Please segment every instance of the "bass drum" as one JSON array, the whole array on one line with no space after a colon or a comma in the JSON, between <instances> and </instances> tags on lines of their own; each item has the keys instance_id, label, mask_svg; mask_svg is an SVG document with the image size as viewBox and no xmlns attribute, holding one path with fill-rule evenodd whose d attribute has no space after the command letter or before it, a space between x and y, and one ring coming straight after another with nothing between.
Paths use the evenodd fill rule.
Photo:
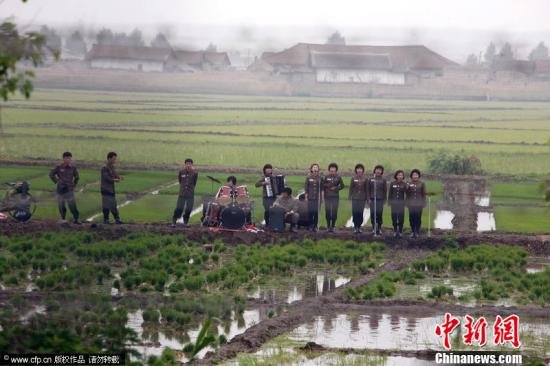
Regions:
<instances>
[{"instance_id":1,"label":"bass drum","mask_svg":"<svg viewBox=\"0 0 550 366\"><path fill-rule=\"evenodd\" d=\"M222 210L221 215L221 225L223 228L234 229L241 229L245 224L246 216L244 210L237 206L233 205Z\"/></svg>"}]
</instances>

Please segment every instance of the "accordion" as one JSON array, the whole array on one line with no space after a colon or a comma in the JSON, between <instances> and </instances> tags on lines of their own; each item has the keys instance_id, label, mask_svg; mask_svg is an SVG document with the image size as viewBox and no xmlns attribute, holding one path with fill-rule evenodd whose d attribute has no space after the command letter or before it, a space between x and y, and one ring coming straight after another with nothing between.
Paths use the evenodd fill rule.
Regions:
<instances>
[{"instance_id":1,"label":"accordion","mask_svg":"<svg viewBox=\"0 0 550 366\"><path fill-rule=\"evenodd\" d=\"M280 194L281 194L284 188L284 175L275 175L277 176L272 176L266 177L264 178L267 185L265 185L266 192L266 196L269 198L275 197Z\"/></svg>"}]
</instances>

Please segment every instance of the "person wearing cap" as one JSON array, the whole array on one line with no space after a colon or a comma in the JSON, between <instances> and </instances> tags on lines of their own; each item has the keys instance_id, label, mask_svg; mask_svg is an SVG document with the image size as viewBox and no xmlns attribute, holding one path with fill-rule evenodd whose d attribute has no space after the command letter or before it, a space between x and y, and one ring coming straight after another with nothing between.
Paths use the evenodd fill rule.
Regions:
<instances>
[{"instance_id":1,"label":"person wearing cap","mask_svg":"<svg viewBox=\"0 0 550 366\"><path fill-rule=\"evenodd\" d=\"M377 236L381 235L383 209L387 196L387 180L383 177L384 169L383 165L376 165L373 171L373 177L369 179L368 187L370 207L370 217L374 235Z\"/></svg>"},{"instance_id":2,"label":"person wearing cap","mask_svg":"<svg viewBox=\"0 0 550 366\"><path fill-rule=\"evenodd\" d=\"M285 210L284 217L285 222L290 224L289 232L295 232L296 230L299 219L298 206L298 201L292 197L292 189L289 187L285 187L281 194L277 198L274 203L272 207L277 207L281 208Z\"/></svg>"},{"instance_id":3,"label":"person wearing cap","mask_svg":"<svg viewBox=\"0 0 550 366\"><path fill-rule=\"evenodd\" d=\"M412 232L411 235L412 238L417 238L420 232L421 225L422 211L426 204L426 192L425 183L420 180L421 174L418 169L413 169L410 174L411 181L408 182L406 192L406 202L409 212L409 220Z\"/></svg>"},{"instance_id":4,"label":"person wearing cap","mask_svg":"<svg viewBox=\"0 0 550 366\"><path fill-rule=\"evenodd\" d=\"M183 225L187 227L194 204L194 193L198 178L198 174L193 166L194 162L191 158L187 158L182 169L178 172L179 190L177 204L172 217L172 227L175 227L177 220L183 216Z\"/></svg>"},{"instance_id":5,"label":"person wearing cap","mask_svg":"<svg viewBox=\"0 0 550 366\"><path fill-rule=\"evenodd\" d=\"M49 174L50 179L56 184L56 188L58 207L62 222L66 222L66 214L67 212L66 203L73 217L73 223L77 224L81 224L74 194L74 190L79 180L79 174L77 168L72 163L72 153L67 151L62 154L63 162L51 170Z\"/></svg>"}]
</instances>

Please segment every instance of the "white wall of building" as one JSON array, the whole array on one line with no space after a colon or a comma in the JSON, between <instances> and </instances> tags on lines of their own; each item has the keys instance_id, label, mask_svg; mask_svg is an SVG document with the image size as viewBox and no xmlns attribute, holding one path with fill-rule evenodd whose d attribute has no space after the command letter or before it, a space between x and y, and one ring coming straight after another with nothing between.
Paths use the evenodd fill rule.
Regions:
<instances>
[{"instance_id":1,"label":"white wall of building","mask_svg":"<svg viewBox=\"0 0 550 366\"><path fill-rule=\"evenodd\" d=\"M125 59L93 59L90 63L91 68L112 69L135 70L139 71L150 72L160 72L164 71L164 66L162 62L156 61L127 60Z\"/></svg>"},{"instance_id":2,"label":"white wall of building","mask_svg":"<svg viewBox=\"0 0 550 366\"><path fill-rule=\"evenodd\" d=\"M382 70L349 69L328 69L320 68L316 70L316 81L324 83L373 83L378 84L401 85L405 85L405 74L403 73L390 72Z\"/></svg>"}]
</instances>

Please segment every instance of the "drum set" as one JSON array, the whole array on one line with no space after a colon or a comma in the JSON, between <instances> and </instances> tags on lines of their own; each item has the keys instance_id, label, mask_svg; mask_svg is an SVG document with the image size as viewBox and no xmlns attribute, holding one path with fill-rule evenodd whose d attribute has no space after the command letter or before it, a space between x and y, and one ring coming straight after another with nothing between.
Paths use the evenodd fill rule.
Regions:
<instances>
[{"instance_id":1,"label":"drum set","mask_svg":"<svg viewBox=\"0 0 550 366\"><path fill-rule=\"evenodd\" d=\"M220 227L230 229L240 229L251 223L253 203L250 199L249 193L246 186L221 186L214 197L203 201L203 218L202 222L203 226L216 227Z\"/></svg>"}]
</instances>

